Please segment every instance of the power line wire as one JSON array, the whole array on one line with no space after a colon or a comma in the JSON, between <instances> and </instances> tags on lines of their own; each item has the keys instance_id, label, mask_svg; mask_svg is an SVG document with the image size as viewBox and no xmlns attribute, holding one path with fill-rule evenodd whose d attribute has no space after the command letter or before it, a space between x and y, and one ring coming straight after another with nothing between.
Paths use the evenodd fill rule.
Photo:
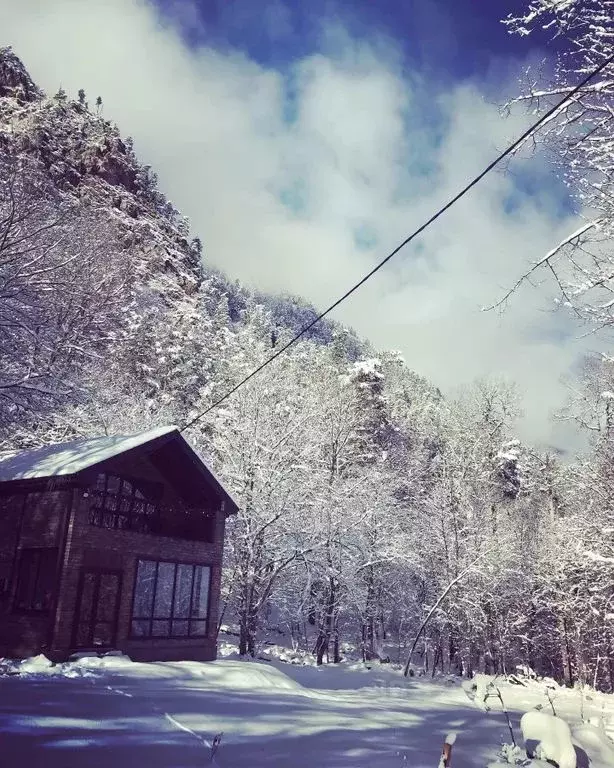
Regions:
<instances>
[{"instance_id":1,"label":"power line wire","mask_svg":"<svg viewBox=\"0 0 614 768\"><path fill-rule=\"evenodd\" d=\"M182 432L193 425L212 410L219 406L240 388L302 338L303 335L350 296L377 272L404 247L425 230L474 187L492 170L504 159L509 155L546 121L577 94L585 85L614 61L614 54L604 61L571 90L566 96L546 112L514 142L458 193L417 229L403 241L373 268L331 305L305 326L291 339L240 381L225 394L206 409L199 413L184 425L180 430Z\"/></svg>"}]
</instances>

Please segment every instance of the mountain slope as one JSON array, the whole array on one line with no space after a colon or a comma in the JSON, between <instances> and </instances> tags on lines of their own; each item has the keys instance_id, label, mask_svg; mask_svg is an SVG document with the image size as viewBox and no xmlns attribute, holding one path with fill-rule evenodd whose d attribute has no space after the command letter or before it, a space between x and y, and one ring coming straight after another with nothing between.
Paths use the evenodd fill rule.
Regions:
<instances>
[{"instance_id":1,"label":"mountain slope","mask_svg":"<svg viewBox=\"0 0 614 768\"><path fill-rule=\"evenodd\" d=\"M75 101L61 91L49 98L38 88L11 47L0 51L0 143L8 160L4 170L4 209L0 209L0 219L7 235L10 230L9 189L13 175L22 179L20 187L31 190L23 208L32 209L34 200L44 200L48 213L31 225L56 230L63 246L39 245L51 249L46 268L55 275L62 255L80 225L84 233L73 249L97 255L97 262L105 261L107 275L114 275L116 291L107 298L107 319L99 335L107 344L75 338L79 333L73 329L74 347L92 347L82 354L58 354L65 340L55 338L46 343L50 351L44 361L29 350L30 337L21 340L19 356L28 362L16 366L12 380L0 383L7 397L0 424L21 421L34 410L37 422L42 412L54 412L58 406L87 396L83 375L100 377L100 355L118 360L133 390L135 381L152 403L156 397L164 404L177 399L182 401L175 418L183 418L195 393L208 381L214 361L206 348L219 346L210 338L205 342L198 322L232 330L241 325L256 305L264 305L270 339L296 332L314 317L317 311L299 299L255 294L203 264L201 239L190 239L189 223L157 188L157 178L151 167L138 161L131 139L123 139L117 126L102 116L100 103L90 109L83 91ZM329 343L343 331L334 322L322 321L305 335L316 342ZM355 360L366 347L351 331L343 332L348 357ZM189 344L178 351L177 340L184 334L202 336L192 350ZM45 317L47 327L62 324L66 306ZM34 369L45 369L44 385L37 381L39 396L32 398ZM175 381L182 377L180 398L166 380L171 368ZM47 283L34 298L35 304L56 288ZM20 382L15 404L7 394L15 382ZM83 278L71 273L63 277L64 282L81 283ZM94 280L86 302L82 296L77 302L92 305ZM165 337L171 327L176 330L174 341ZM61 367L56 364L59 356L64 356Z\"/></svg>"}]
</instances>

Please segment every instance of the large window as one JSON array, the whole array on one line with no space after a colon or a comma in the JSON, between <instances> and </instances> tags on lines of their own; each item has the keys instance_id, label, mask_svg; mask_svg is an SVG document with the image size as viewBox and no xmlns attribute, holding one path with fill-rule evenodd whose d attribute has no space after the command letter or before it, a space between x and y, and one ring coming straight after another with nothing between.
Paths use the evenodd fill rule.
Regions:
<instances>
[{"instance_id":1,"label":"large window","mask_svg":"<svg viewBox=\"0 0 614 768\"><path fill-rule=\"evenodd\" d=\"M92 491L93 500L90 515L90 522L99 527L114 529L127 529L148 531L149 527L148 522L156 513L156 505L151 501L157 490L154 485L145 488L142 483L137 484L113 475L101 473L97 477L96 484Z\"/></svg>"},{"instance_id":2,"label":"large window","mask_svg":"<svg viewBox=\"0 0 614 768\"><path fill-rule=\"evenodd\" d=\"M159 484L138 480L127 480L115 475L99 473L95 486L91 489L92 503L90 510L90 523L95 526L110 529L128 530L137 532L182 539L213 542L215 515L208 510L194 509L178 503L174 508L164 507L158 502L163 491Z\"/></svg>"},{"instance_id":3,"label":"large window","mask_svg":"<svg viewBox=\"0 0 614 768\"><path fill-rule=\"evenodd\" d=\"M54 548L39 548L37 549L23 549L20 555L14 606L16 610L25 611L45 612L51 610L57 567L58 550Z\"/></svg>"},{"instance_id":4,"label":"large window","mask_svg":"<svg viewBox=\"0 0 614 768\"><path fill-rule=\"evenodd\" d=\"M176 638L200 636L206 636L209 601L210 567L206 566L145 560L138 560L137 573L132 612L131 633L133 637L149 637Z\"/></svg>"}]
</instances>

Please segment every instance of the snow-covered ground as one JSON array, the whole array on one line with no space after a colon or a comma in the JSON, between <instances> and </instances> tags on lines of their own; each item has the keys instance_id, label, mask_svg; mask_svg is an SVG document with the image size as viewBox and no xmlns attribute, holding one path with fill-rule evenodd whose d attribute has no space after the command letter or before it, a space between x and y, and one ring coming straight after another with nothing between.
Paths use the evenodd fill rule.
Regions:
<instances>
[{"instance_id":1,"label":"snow-covered ground","mask_svg":"<svg viewBox=\"0 0 614 768\"><path fill-rule=\"evenodd\" d=\"M216 733L224 732L214 763L221 768L307 768L339 768L388 767L433 768L437 766L444 737L450 730L458 733L453 755L453 768L485 768L495 762L501 743L510 741L508 726L497 699L488 698L489 712L479 705L483 687L479 681L476 701L469 700L475 693L451 680L406 679L388 665L345 664L320 668L274 661L263 663L229 657L210 663L133 663L124 657L88 658L58 666L48 666L40 659L19 666L7 663L0 684L0 765L9 767L104 768L195 768L210 764L211 742ZM614 747L603 728L614 725L614 702L611 697L593 693L583 704L585 724L574 730L574 742L580 747L578 768L597 768L614 767ZM550 709L542 683L525 682L524 686L503 682L500 688L519 740L519 715L539 703ZM581 724L580 693L558 688L551 693L557 712L575 726Z\"/></svg>"}]
</instances>

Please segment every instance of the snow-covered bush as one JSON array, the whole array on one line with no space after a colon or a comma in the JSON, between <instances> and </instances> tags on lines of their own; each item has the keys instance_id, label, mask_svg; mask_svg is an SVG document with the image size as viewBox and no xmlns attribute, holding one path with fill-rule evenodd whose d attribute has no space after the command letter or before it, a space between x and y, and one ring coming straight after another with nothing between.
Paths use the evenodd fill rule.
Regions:
<instances>
[{"instance_id":1,"label":"snow-covered bush","mask_svg":"<svg viewBox=\"0 0 614 768\"><path fill-rule=\"evenodd\" d=\"M523 714L520 725L528 756L543 760L552 761L560 768L576 768L577 760L569 725L559 717L538 711L531 711Z\"/></svg>"}]
</instances>

